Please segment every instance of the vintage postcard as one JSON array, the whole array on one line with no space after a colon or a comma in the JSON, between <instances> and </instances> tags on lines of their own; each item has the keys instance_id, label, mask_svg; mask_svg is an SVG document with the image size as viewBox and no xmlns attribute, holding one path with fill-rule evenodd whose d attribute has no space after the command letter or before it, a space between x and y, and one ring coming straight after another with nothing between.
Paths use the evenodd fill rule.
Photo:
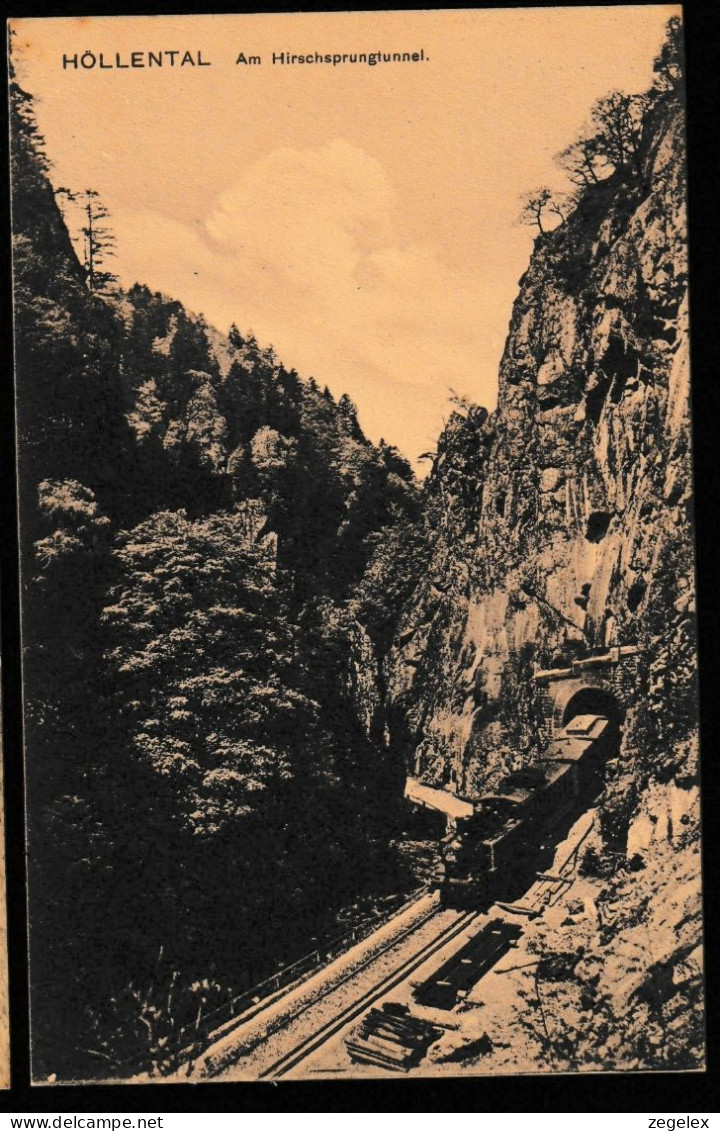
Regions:
<instances>
[{"instance_id":1,"label":"vintage postcard","mask_svg":"<svg viewBox=\"0 0 720 1131\"><path fill-rule=\"evenodd\" d=\"M645 6L17 19L10 22L13 261L21 530L32 1066L35 1083L272 1080L698 1070L705 1066L688 314L683 26L679 6Z\"/></svg>"}]
</instances>

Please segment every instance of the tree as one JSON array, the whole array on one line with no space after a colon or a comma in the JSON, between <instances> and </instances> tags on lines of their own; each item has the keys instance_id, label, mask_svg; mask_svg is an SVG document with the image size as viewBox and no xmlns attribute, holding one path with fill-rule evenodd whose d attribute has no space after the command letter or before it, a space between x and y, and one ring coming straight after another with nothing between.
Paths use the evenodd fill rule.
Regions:
<instances>
[{"instance_id":1,"label":"tree","mask_svg":"<svg viewBox=\"0 0 720 1131\"><path fill-rule=\"evenodd\" d=\"M561 222L565 221L575 201L575 196L571 193L556 193L553 196L552 200L548 204L548 210L552 213L558 216Z\"/></svg>"},{"instance_id":2,"label":"tree","mask_svg":"<svg viewBox=\"0 0 720 1131\"><path fill-rule=\"evenodd\" d=\"M522 198L523 207L520 216L520 222L530 225L537 225L541 235L545 235L547 230L543 225L543 217L548 213L557 216L562 223L566 217L566 202L570 199L564 195L554 194L547 186L542 186L535 190L527 193Z\"/></svg>"},{"instance_id":3,"label":"tree","mask_svg":"<svg viewBox=\"0 0 720 1131\"><path fill-rule=\"evenodd\" d=\"M349 435L356 439L361 439L363 436L357 417L357 409L354 403L348 395L344 392L337 403L339 418L343 428L347 431Z\"/></svg>"},{"instance_id":4,"label":"tree","mask_svg":"<svg viewBox=\"0 0 720 1131\"><path fill-rule=\"evenodd\" d=\"M128 755L153 768L166 791L179 826L196 835L208 835L226 826L230 833L238 820L256 810L271 779L285 775L292 748L287 739L304 728L313 708L288 685L292 631L283 618L272 559L247 536L240 513L190 522L182 511L156 514L122 538L116 555L119 583L103 615L110 662L127 731Z\"/></svg>"},{"instance_id":5,"label":"tree","mask_svg":"<svg viewBox=\"0 0 720 1131\"><path fill-rule=\"evenodd\" d=\"M594 139L599 154L616 169L624 169L634 164L640 148L645 111L647 107L647 97L643 95L629 95L617 90L594 103L591 113L591 119L598 129Z\"/></svg>"},{"instance_id":6,"label":"tree","mask_svg":"<svg viewBox=\"0 0 720 1131\"><path fill-rule=\"evenodd\" d=\"M599 174L606 168L606 161L601 153L598 139L594 137L582 137L570 145L556 156L555 161L567 174L572 183L581 188L587 188L597 183L601 179Z\"/></svg>"},{"instance_id":7,"label":"tree","mask_svg":"<svg viewBox=\"0 0 720 1131\"><path fill-rule=\"evenodd\" d=\"M11 130L13 155L20 149L31 150L32 162L38 171L44 174L48 173L50 166L45 149L44 139L39 132L35 116L34 97L22 89L16 81L12 80L9 86L11 113ZM11 36L17 34L11 29Z\"/></svg>"},{"instance_id":8,"label":"tree","mask_svg":"<svg viewBox=\"0 0 720 1131\"><path fill-rule=\"evenodd\" d=\"M241 350L247 345L241 334L236 324L234 322L230 328L228 335L228 341L234 350Z\"/></svg>"},{"instance_id":9,"label":"tree","mask_svg":"<svg viewBox=\"0 0 720 1131\"><path fill-rule=\"evenodd\" d=\"M666 39L660 51L653 64L653 69L657 77L655 87L661 91L674 91L681 87L683 80L684 38L682 22L680 16L671 16L666 25Z\"/></svg>"},{"instance_id":10,"label":"tree","mask_svg":"<svg viewBox=\"0 0 720 1131\"><path fill-rule=\"evenodd\" d=\"M585 192L615 172L627 174L635 171L640 153L643 128L650 100L647 94L631 95L616 90L596 101L591 110L591 124L583 134L555 157L555 161L567 174L572 183ZM527 222L539 223L534 214L546 206L538 196L543 190L537 190L532 207L526 204Z\"/></svg>"},{"instance_id":11,"label":"tree","mask_svg":"<svg viewBox=\"0 0 720 1131\"><path fill-rule=\"evenodd\" d=\"M222 388L224 397L221 403L226 406L226 415L234 442L248 442L262 425L266 417L267 390L261 377L254 368L234 361Z\"/></svg>"},{"instance_id":12,"label":"tree","mask_svg":"<svg viewBox=\"0 0 720 1131\"><path fill-rule=\"evenodd\" d=\"M76 193L66 188L57 188L55 193L71 203L78 202L82 218L78 234L82 237L82 255L88 289L92 292L102 292L108 290L112 284L117 283L117 277L105 268L106 261L115 254L115 238L110 227L104 222L110 217L107 208L99 200L99 192L88 188L81 193Z\"/></svg>"},{"instance_id":13,"label":"tree","mask_svg":"<svg viewBox=\"0 0 720 1131\"><path fill-rule=\"evenodd\" d=\"M382 438L378 445L384 463L389 473L397 476L410 484L414 484L415 478L410 463L399 451L394 445L388 445Z\"/></svg>"},{"instance_id":14,"label":"tree","mask_svg":"<svg viewBox=\"0 0 720 1131\"><path fill-rule=\"evenodd\" d=\"M550 190L544 186L536 190L526 193L522 199L523 205L520 217L521 222L530 225L537 225L541 235L545 233L542 222L543 213L547 206L551 196Z\"/></svg>"},{"instance_id":15,"label":"tree","mask_svg":"<svg viewBox=\"0 0 720 1131\"><path fill-rule=\"evenodd\" d=\"M123 294L123 308L102 300L113 243L106 210L96 192L51 187L29 96L13 87L13 220L22 530L25 665L29 691L26 724L32 916L34 1071L70 1079L93 1074L88 1049L112 1047L114 1002L131 1046L149 1016L157 1030L156 993L140 1020L127 1016L162 943L184 986L214 967L224 986L243 988L309 949L310 936L338 930L330 915L380 881L369 865L374 845L388 875L388 839L374 833L388 803L386 742L381 728L382 662L419 553L413 550L418 495L408 466L394 449L377 449L364 438L348 397L339 406L278 362L273 351L232 327L226 353L231 369L221 378L213 334L180 305L138 285ZM358 621L349 606L371 556L373 570ZM133 908L120 946L108 926L120 921Z\"/></svg>"},{"instance_id":16,"label":"tree","mask_svg":"<svg viewBox=\"0 0 720 1131\"><path fill-rule=\"evenodd\" d=\"M189 371L197 371L217 376L218 372L217 362L212 356L209 343L206 324L202 318L191 319L184 310L176 316L174 331L170 345L169 354L173 376L181 381L184 375Z\"/></svg>"}]
</instances>

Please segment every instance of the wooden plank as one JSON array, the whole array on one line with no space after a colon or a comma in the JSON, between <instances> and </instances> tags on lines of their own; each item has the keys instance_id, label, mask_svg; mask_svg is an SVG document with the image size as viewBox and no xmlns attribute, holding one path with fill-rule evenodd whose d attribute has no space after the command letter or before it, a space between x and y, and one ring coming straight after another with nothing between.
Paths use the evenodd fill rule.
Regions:
<instances>
[{"instance_id":1,"label":"wooden plank","mask_svg":"<svg viewBox=\"0 0 720 1131\"><path fill-rule=\"evenodd\" d=\"M365 1063L386 1068L390 1068L405 1072L410 1065L400 1062L396 1062L382 1056L370 1053L364 1049L348 1049L350 1057L354 1061L360 1063Z\"/></svg>"},{"instance_id":2,"label":"wooden plank","mask_svg":"<svg viewBox=\"0 0 720 1131\"><path fill-rule=\"evenodd\" d=\"M395 1044L384 1040L374 1035L372 1035L356 1043L375 1052L379 1053L392 1059L402 1060L406 1058L410 1050L407 1046Z\"/></svg>"},{"instance_id":3,"label":"wooden plank","mask_svg":"<svg viewBox=\"0 0 720 1131\"><path fill-rule=\"evenodd\" d=\"M511 913L524 915L530 917L535 917L540 915L541 911L538 909L517 904L513 904L498 902L496 905Z\"/></svg>"}]
</instances>

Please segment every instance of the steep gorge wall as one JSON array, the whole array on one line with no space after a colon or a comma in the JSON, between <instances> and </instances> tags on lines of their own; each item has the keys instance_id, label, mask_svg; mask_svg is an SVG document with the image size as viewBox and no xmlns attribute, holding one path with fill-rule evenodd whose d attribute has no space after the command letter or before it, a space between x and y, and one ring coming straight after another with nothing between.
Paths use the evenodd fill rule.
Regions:
<instances>
[{"instance_id":1,"label":"steep gorge wall","mask_svg":"<svg viewBox=\"0 0 720 1131\"><path fill-rule=\"evenodd\" d=\"M638 789L650 778L691 784L695 773L694 569L692 545L684 142L682 112L668 96L655 104L646 121L640 167L632 177L616 174L592 188L560 227L538 238L513 311L501 367L498 409L492 416L477 406L454 412L443 434L426 488L426 511L433 547L430 567L404 612L388 665L395 744L424 779L473 795L539 754L545 741L536 670L560 666L621 644L639 647L631 670L621 759L607 790L607 811L615 809L625 830Z\"/></svg>"}]
</instances>

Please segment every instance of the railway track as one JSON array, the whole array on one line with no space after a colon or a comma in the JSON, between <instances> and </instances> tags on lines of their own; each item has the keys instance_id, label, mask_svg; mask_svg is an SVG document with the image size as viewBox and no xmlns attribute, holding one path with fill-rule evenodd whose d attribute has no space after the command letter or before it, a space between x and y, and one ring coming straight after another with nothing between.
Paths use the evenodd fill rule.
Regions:
<instances>
[{"instance_id":1,"label":"railway track","mask_svg":"<svg viewBox=\"0 0 720 1131\"><path fill-rule=\"evenodd\" d=\"M311 1003L300 1004L294 1011L284 1015L263 1032L262 1036L242 1043L242 1056L248 1055L270 1038L297 1020L309 1007L313 1007L403 943L409 936L418 931L438 914L438 907L434 906L425 914L392 938L385 944L349 970L334 982L314 996ZM246 1024L262 1014L264 1010L274 1005L283 995L274 994L269 998L258 1002L210 1035L209 1043L200 1057L193 1057L195 1067L200 1070L201 1075L213 1076L223 1071L229 1051L216 1054L214 1050L216 1043L223 1043ZM306 979L302 978L296 984L285 988L284 993L290 993L301 988ZM416 903L420 902L429 895L425 891Z\"/></svg>"},{"instance_id":2,"label":"railway track","mask_svg":"<svg viewBox=\"0 0 720 1131\"><path fill-rule=\"evenodd\" d=\"M434 938L425 943L398 967L392 971L320 1028L299 1042L290 1050L259 1074L259 1078L278 1078L285 1075L329 1040L343 1028L358 1017L375 1001L404 980L415 969L469 926L480 914L474 910L459 914L454 922L447 926ZM434 911L383 950L382 954L396 947L401 940L427 922L438 912ZM379 958L377 954L362 965L369 966ZM363 967L357 967L351 976L355 977ZM336 983L328 993L338 988Z\"/></svg>"},{"instance_id":3,"label":"railway track","mask_svg":"<svg viewBox=\"0 0 720 1131\"><path fill-rule=\"evenodd\" d=\"M300 986L318 971L311 968L295 979L262 997L252 997L252 1003L208 1034L208 1041L212 1043L246 1023L252 1020L277 1001ZM375 930L380 929L395 917L409 910L427 896L430 890L427 886L416 891L414 898L395 911L385 923L375 924ZM412 931L423 925L436 912L433 910L415 924L408 930L403 931L391 945L404 938ZM367 936L361 936L360 941L371 938L372 930ZM242 997L247 998L254 991L246 991ZM378 953L383 954L389 947L385 947ZM294 1019L292 1014L287 1021ZM329 962L332 955L327 955ZM191 1049L187 1049L188 1057Z\"/></svg>"}]
</instances>

